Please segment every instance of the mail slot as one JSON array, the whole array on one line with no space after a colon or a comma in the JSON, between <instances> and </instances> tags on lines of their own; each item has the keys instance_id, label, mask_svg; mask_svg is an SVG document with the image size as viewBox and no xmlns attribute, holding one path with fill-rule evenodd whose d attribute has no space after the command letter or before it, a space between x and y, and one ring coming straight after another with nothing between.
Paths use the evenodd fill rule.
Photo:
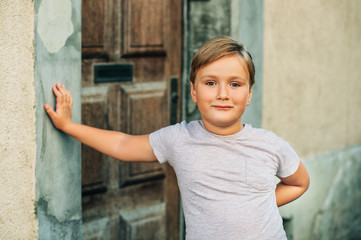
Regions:
<instances>
[{"instance_id":1,"label":"mail slot","mask_svg":"<svg viewBox=\"0 0 361 240\"><path fill-rule=\"evenodd\" d=\"M110 64L94 65L94 82L97 83L118 82L124 82L133 81L133 64L126 63L124 64Z\"/></svg>"}]
</instances>

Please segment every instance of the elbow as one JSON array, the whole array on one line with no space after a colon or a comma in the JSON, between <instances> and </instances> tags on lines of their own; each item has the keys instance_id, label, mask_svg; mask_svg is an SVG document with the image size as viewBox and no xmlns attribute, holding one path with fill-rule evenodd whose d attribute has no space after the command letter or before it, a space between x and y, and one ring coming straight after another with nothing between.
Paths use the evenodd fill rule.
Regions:
<instances>
[{"instance_id":1,"label":"elbow","mask_svg":"<svg viewBox=\"0 0 361 240\"><path fill-rule=\"evenodd\" d=\"M300 180L298 185L301 189L302 187L303 192L302 194L307 191L310 185L310 177L307 170L304 165L303 162L301 166L300 166L299 177Z\"/></svg>"},{"instance_id":2,"label":"elbow","mask_svg":"<svg viewBox=\"0 0 361 240\"><path fill-rule=\"evenodd\" d=\"M307 177L305 181L304 187L304 191L305 193L308 189L310 185L310 178L307 174Z\"/></svg>"},{"instance_id":3,"label":"elbow","mask_svg":"<svg viewBox=\"0 0 361 240\"><path fill-rule=\"evenodd\" d=\"M303 195L308 189L310 185L310 178L308 174L306 174L306 175L303 179L303 180L302 184L298 185L300 186L298 187L302 189L302 191L301 195Z\"/></svg>"}]
</instances>

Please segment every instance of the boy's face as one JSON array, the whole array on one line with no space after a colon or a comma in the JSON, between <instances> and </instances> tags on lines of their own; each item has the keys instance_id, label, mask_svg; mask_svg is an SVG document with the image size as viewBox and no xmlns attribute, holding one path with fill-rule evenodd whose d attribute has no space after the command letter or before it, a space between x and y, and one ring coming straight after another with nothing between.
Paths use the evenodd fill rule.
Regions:
<instances>
[{"instance_id":1,"label":"boy's face","mask_svg":"<svg viewBox=\"0 0 361 240\"><path fill-rule=\"evenodd\" d=\"M202 117L203 123L207 130L216 134L223 135L227 135L237 133L242 129L241 118L246 108L249 104L252 96L252 90L250 86L249 74L244 60L239 55L229 55L221 58L213 62L202 67L198 70L196 75L195 84L191 84L191 93L193 102L197 104Z\"/></svg>"}]
</instances>

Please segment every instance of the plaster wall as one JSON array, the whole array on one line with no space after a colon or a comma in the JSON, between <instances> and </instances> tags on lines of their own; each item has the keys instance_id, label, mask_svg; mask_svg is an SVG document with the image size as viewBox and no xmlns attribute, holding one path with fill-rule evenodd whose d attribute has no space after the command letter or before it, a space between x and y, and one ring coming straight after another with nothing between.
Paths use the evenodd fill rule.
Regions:
<instances>
[{"instance_id":1,"label":"plaster wall","mask_svg":"<svg viewBox=\"0 0 361 240\"><path fill-rule=\"evenodd\" d=\"M55 97L52 92L51 88L57 82L65 85L72 93L74 101L73 112L73 121L80 123L81 109L80 111L81 102L80 98L81 92L81 0L76 0L36 0L34 4L35 14L35 58L34 69L36 96L36 131L37 135L36 148L37 152L36 159L36 215L39 222L39 239L81 239L81 152L80 143L54 128L43 108L44 103L50 103L55 109Z\"/></svg>"},{"instance_id":2,"label":"plaster wall","mask_svg":"<svg viewBox=\"0 0 361 240\"><path fill-rule=\"evenodd\" d=\"M263 109L263 127L272 130L289 141L301 157L312 157L322 153L361 143L361 129L358 125L361 121L361 97L359 93L361 88L359 65L361 61L361 53L359 46L359 42L361 38L361 16L359 12L361 8L361 2L357 0L342 1L334 0L312 0L298 1L277 0L273 1L264 1L264 48Z\"/></svg>"},{"instance_id":3,"label":"plaster wall","mask_svg":"<svg viewBox=\"0 0 361 240\"><path fill-rule=\"evenodd\" d=\"M311 181L309 189L302 197L280 209L289 239L297 240L322 239L361 239L361 220L359 216L361 212L360 174L361 164L361 129L358 125L361 121L361 97L359 93L361 88L359 64L361 60L361 51L359 47L361 17L359 13L361 6L361 2L356 0L344 1L331 0L303 1L274 0L264 2L263 113L262 127L270 130L289 141L304 161L310 175Z\"/></svg>"},{"instance_id":4,"label":"plaster wall","mask_svg":"<svg viewBox=\"0 0 361 240\"><path fill-rule=\"evenodd\" d=\"M36 150L35 115L34 62L34 11L32 1L20 1L1 0L0 5L0 75L0 178L0 239L37 239L37 220L35 214L35 173Z\"/></svg>"}]
</instances>

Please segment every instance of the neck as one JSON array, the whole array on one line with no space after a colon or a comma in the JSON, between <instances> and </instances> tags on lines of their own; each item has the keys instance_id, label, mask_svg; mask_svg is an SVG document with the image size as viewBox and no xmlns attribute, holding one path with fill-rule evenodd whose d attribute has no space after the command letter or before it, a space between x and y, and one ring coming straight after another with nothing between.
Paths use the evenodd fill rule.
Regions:
<instances>
[{"instance_id":1,"label":"neck","mask_svg":"<svg viewBox=\"0 0 361 240\"><path fill-rule=\"evenodd\" d=\"M218 135L232 135L237 133L241 131L244 127L244 125L240 123L231 125L232 126L217 126L211 125L204 121L203 120L203 124L206 129L207 130L212 133Z\"/></svg>"}]
</instances>

